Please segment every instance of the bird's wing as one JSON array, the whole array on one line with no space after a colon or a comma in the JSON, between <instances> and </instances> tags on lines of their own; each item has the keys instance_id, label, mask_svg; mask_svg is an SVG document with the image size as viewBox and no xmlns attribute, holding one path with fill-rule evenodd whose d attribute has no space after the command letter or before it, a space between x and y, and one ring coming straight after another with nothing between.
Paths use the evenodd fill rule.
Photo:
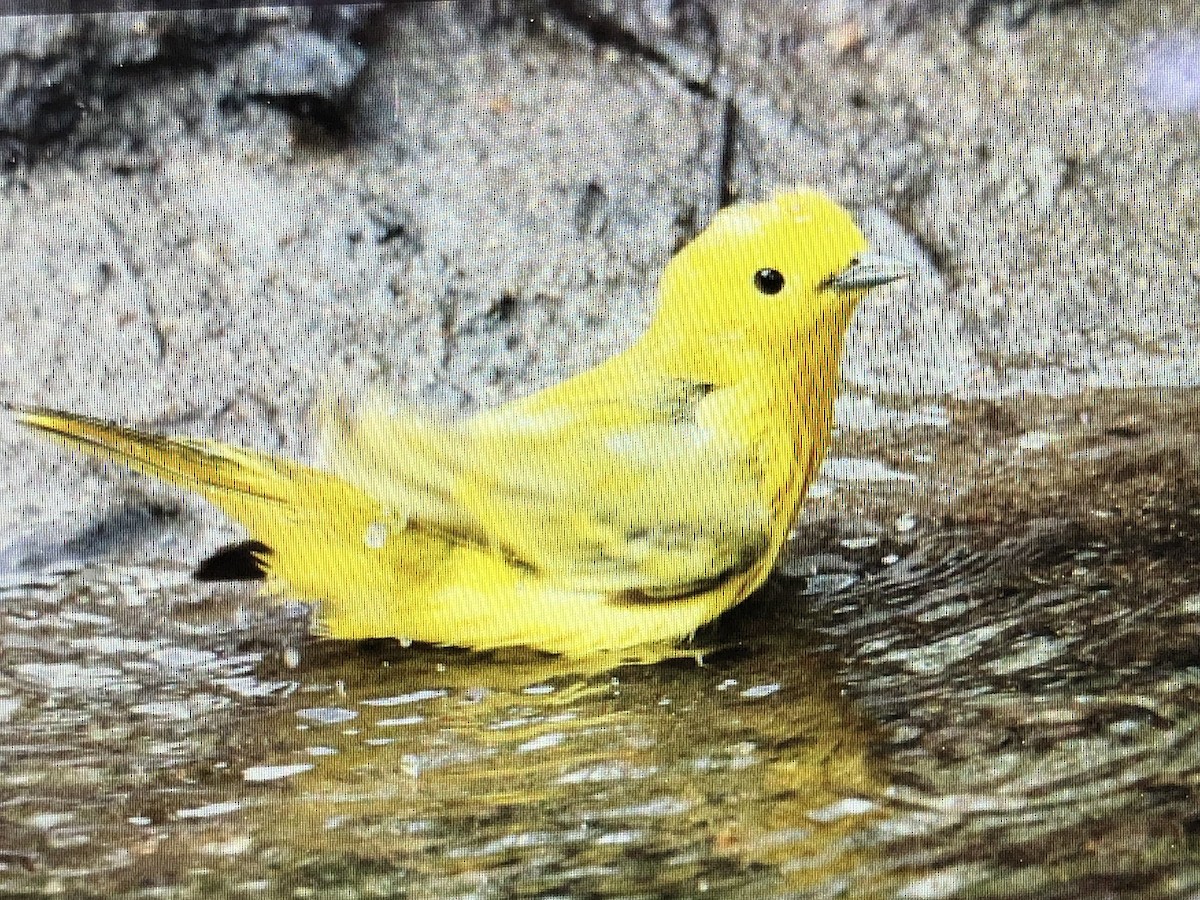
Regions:
<instances>
[{"instance_id":1,"label":"bird's wing","mask_svg":"<svg viewBox=\"0 0 1200 900\"><path fill-rule=\"evenodd\" d=\"M326 438L335 471L396 511L411 529L441 534L448 542L478 547L567 589L599 591L627 600L663 599L697 593L750 568L768 549L772 538L771 479L763 472L761 438L751 427L731 427L730 416L746 417L731 390L684 379L661 379L641 385L621 384L620 396L561 397L538 395L450 426L411 412L369 410L351 420L327 423Z\"/></svg>"}]
</instances>

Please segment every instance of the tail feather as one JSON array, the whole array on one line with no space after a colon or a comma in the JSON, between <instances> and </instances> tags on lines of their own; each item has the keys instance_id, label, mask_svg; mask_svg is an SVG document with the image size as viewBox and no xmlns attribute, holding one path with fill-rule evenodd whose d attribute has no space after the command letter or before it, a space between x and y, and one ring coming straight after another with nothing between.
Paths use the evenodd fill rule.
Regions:
<instances>
[{"instance_id":1,"label":"tail feather","mask_svg":"<svg viewBox=\"0 0 1200 900\"><path fill-rule=\"evenodd\" d=\"M342 637L407 633L401 601L385 602L381 599L422 596L446 564L453 549L440 537L406 528L407 521L368 493L334 475L294 462L209 441L159 437L90 417L41 408L4 404L23 424L69 446L198 493L246 527L251 539L215 565L201 568L201 576L265 577L264 592L267 596L287 595L319 602L330 633ZM381 545L375 536L382 530L386 541Z\"/></svg>"},{"instance_id":2,"label":"tail feather","mask_svg":"<svg viewBox=\"0 0 1200 900\"><path fill-rule=\"evenodd\" d=\"M23 424L62 443L102 459L118 461L134 471L199 492L224 508L233 497L280 503L291 502L293 479L307 467L259 453L233 448L214 441L170 438L149 434L92 417L44 408L5 403L3 407L15 414Z\"/></svg>"}]
</instances>

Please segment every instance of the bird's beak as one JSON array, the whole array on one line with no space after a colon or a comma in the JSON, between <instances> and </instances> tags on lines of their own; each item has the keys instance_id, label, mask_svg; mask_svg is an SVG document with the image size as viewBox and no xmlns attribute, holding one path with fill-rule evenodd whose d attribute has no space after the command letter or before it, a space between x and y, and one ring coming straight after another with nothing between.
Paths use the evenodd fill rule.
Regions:
<instances>
[{"instance_id":1,"label":"bird's beak","mask_svg":"<svg viewBox=\"0 0 1200 900\"><path fill-rule=\"evenodd\" d=\"M881 254L863 253L856 256L845 270L832 276L828 282L828 286L839 291L863 290L887 284L912 275L914 268L911 264Z\"/></svg>"}]
</instances>

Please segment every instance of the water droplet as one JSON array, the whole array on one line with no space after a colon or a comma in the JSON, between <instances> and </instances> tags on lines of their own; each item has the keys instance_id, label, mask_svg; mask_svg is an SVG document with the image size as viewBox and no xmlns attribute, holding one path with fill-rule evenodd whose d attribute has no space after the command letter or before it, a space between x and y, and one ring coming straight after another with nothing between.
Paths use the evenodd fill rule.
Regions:
<instances>
[{"instance_id":1,"label":"water droplet","mask_svg":"<svg viewBox=\"0 0 1200 900\"><path fill-rule=\"evenodd\" d=\"M373 522L367 528L364 535L364 542L369 549L376 550L382 549L386 542L388 535L388 530L386 525L380 522Z\"/></svg>"}]
</instances>

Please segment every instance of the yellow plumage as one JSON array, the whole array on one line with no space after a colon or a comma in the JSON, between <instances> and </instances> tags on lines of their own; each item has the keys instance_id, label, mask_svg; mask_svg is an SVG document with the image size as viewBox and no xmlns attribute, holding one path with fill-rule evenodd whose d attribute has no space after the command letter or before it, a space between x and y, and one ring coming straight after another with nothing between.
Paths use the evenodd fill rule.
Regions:
<instances>
[{"instance_id":1,"label":"yellow plumage","mask_svg":"<svg viewBox=\"0 0 1200 900\"><path fill-rule=\"evenodd\" d=\"M15 408L24 423L81 449L201 493L266 544L270 591L320 602L323 627L336 638L394 637L480 648L521 645L578 655L682 638L750 594L766 578L827 447L844 331L865 290L903 276L901 265L866 253L866 243L846 211L818 192L803 190L727 209L671 261L661 279L658 310L649 329L629 350L561 384L465 420L450 423L376 399L350 415L329 406L321 414L330 472L204 440L166 439L85 417L35 408Z\"/></svg>"}]
</instances>

